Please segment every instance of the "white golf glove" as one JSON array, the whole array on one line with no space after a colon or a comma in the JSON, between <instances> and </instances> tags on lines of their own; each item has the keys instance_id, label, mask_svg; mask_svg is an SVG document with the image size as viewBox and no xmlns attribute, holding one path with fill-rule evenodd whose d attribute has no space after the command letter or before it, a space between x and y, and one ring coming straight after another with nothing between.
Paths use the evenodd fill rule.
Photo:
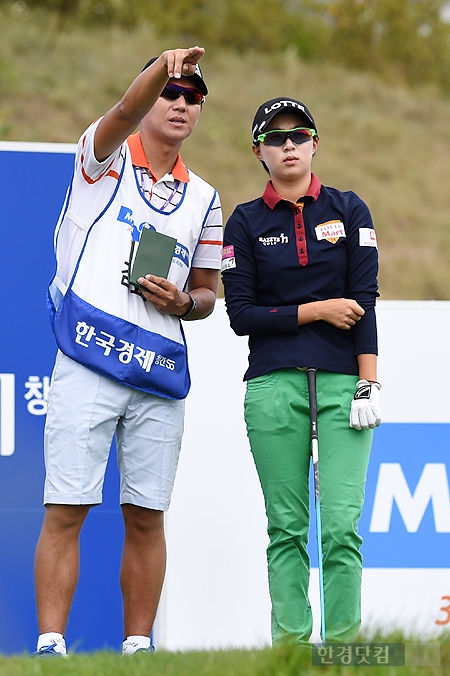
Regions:
<instances>
[{"instance_id":1,"label":"white golf glove","mask_svg":"<svg viewBox=\"0 0 450 676\"><path fill-rule=\"evenodd\" d=\"M359 380L357 383L357 390L351 404L350 419L349 423L350 427L357 430L374 428L380 426L381 420L379 402L379 391L382 387L378 382L370 383L366 380Z\"/></svg>"}]
</instances>

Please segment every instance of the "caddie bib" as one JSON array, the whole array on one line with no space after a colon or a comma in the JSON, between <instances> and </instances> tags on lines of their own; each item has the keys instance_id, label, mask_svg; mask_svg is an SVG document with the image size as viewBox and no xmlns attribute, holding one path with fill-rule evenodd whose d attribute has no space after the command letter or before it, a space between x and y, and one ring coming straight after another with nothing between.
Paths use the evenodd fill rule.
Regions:
<instances>
[{"instance_id":1,"label":"caddie bib","mask_svg":"<svg viewBox=\"0 0 450 676\"><path fill-rule=\"evenodd\" d=\"M140 188L127 144L124 144L124 159L114 192L100 213L93 214L88 200L79 198L76 190L70 190L57 227L56 244L57 258L74 256L70 241L81 242L78 255L71 265L71 278L68 284L63 283L56 273L49 287L48 306L58 347L65 354L76 361L123 384L163 397L181 399L187 395L190 385L186 343L179 317L159 313L128 281L130 262L144 228L150 228L175 238L177 242L167 278L181 290L185 287L196 248L215 197L215 190L192 173L188 183L181 183L182 196L175 207L168 201L161 209L155 208L145 197Z\"/></svg>"}]
</instances>

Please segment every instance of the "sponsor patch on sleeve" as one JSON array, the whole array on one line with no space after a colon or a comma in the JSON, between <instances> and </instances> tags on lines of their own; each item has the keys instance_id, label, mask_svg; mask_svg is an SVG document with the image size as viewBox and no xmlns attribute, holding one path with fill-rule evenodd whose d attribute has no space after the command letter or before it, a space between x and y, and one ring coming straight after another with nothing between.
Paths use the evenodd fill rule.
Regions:
<instances>
[{"instance_id":1,"label":"sponsor patch on sleeve","mask_svg":"<svg viewBox=\"0 0 450 676\"><path fill-rule=\"evenodd\" d=\"M229 269L236 268L236 264L234 250L234 245L229 245L222 248L222 259L221 268L222 272Z\"/></svg>"},{"instance_id":2,"label":"sponsor patch on sleeve","mask_svg":"<svg viewBox=\"0 0 450 676\"><path fill-rule=\"evenodd\" d=\"M377 248L377 240L375 230L372 228L359 228L359 246L372 247Z\"/></svg>"},{"instance_id":3,"label":"sponsor patch on sleeve","mask_svg":"<svg viewBox=\"0 0 450 676\"><path fill-rule=\"evenodd\" d=\"M341 220L332 220L325 223L317 225L315 229L317 238L318 241L322 240L326 240L334 245L341 237L346 237L344 225Z\"/></svg>"}]
</instances>

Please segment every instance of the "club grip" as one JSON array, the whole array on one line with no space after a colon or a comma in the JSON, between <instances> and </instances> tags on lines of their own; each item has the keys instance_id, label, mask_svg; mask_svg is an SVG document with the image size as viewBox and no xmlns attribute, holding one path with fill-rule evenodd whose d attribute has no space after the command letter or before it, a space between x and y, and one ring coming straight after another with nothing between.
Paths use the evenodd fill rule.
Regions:
<instances>
[{"instance_id":1,"label":"club grip","mask_svg":"<svg viewBox=\"0 0 450 676\"><path fill-rule=\"evenodd\" d=\"M307 370L308 387L309 397L310 426L311 426L311 439L318 439L317 424L317 404L316 381L316 376L317 370L312 367L308 367Z\"/></svg>"}]
</instances>

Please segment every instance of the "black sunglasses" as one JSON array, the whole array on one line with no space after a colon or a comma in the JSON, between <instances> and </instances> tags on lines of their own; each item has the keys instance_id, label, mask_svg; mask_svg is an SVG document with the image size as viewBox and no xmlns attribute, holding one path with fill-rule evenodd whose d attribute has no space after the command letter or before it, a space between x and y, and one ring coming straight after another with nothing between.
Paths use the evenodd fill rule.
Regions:
<instances>
[{"instance_id":1,"label":"black sunglasses","mask_svg":"<svg viewBox=\"0 0 450 676\"><path fill-rule=\"evenodd\" d=\"M197 105L202 104L205 100L204 95L199 91L195 89L187 88L173 84L168 84L159 95L169 100L175 100L183 95L187 104L192 105Z\"/></svg>"},{"instance_id":2,"label":"black sunglasses","mask_svg":"<svg viewBox=\"0 0 450 676\"><path fill-rule=\"evenodd\" d=\"M313 139L318 133L313 129L300 127L289 130L270 130L257 136L256 140L263 143L268 146L283 146L289 137L292 142L298 145Z\"/></svg>"}]
</instances>

